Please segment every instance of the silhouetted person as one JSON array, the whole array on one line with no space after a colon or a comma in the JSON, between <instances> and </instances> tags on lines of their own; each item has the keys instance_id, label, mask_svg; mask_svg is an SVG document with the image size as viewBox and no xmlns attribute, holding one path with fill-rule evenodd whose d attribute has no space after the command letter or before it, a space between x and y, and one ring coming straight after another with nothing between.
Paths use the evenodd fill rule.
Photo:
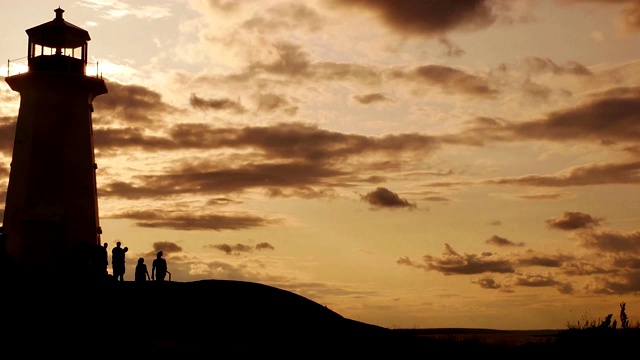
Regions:
<instances>
[{"instance_id":1,"label":"silhouetted person","mask_svg":"<svg viewBox=\"0 0 640 360\"><path fill-rule=\"evenodd\" d=\"M98 244L92 245L91 249L88 248L84 249L81 247L76 250L79 254L79 257L87 257L83 261L83 265L87 271L86 275L93 280L104 280L108 274L107 268L108 266L108 260L107 245L105 242L102 246ZM73 271L73 269L69 269L66 271Z\"/></svg>"},{"instance_id":2,"label":"silhouetted person","mask_svg":"<svg viewBox=\"0 0 640 360\"><path fill-rule=\"evenodd\" d=\"M144 282L151 279L150 278L147 266L144 262L144 257L143 259L142 257L138 259L138 262L135 269L135 282Z\"/></svg>"},{"instance_id":3,"label":"silhouetted person","mask_svg":"<svg viewBox=\"0 0 640 360\"><path fill-rule=\"evenodd\" d=\"M152 270L151 279L160 282L164 281L167 273L167 266L166 259L162 258L163 252L159 251L157 254L157 258L153 260L152 265Z\"/></svg>"},{"instance_id":4,"label":"silhouetted person","mask_svg":"<svg viewBox=\"0 0 640 360\"><path fill-rule=\"evenodd\" d=\"M112 265L113 275L115 279L120 281L124 281L125 267L125 254L128 250L127 246L126 248L121 248L121 242L117 242L116 247L112 249Z\"/></svg>"},{"instance_id":5,"label":"silhouetted person","mask_svg":"<svg viewBox=\"0 0 640 360\"><path fill-rule=\"evenodd\" d=\"M109 262L108 261L108 253L107 249L109 244L105 242L101 248L101 258L100 260L102 261L101 266L101 270L103 270L103 274L106 276L108 274L108 270L107 270Z\"/></svg>"}]
</instances>

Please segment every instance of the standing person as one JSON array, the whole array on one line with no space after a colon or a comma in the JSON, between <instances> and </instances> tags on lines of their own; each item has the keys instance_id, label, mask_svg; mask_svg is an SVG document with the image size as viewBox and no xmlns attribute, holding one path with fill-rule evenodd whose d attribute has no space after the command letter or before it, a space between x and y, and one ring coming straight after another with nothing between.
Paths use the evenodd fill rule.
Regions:
<instances>
[{"instance_id":1,"label":"standing person","mask_svg":"<svg viewBox=\"0 0 640 360\"><path fill-rule=\"evenodd\" d=\"M125 267L125 254L128 250L128 247L121 248L121 242L118 241L115 248L112 249L112 265L113 275L115 279L120 281L124 281Z\"/></svg>"},{"instance_id":2,"label":"standing person","mask_svg":"<svg viewBox=\"0 0 640 360\"><path fill-rule=\"evenodd\" d=\"M151 279L156 281L160 282L164 281L167 273L167 266L166 259L162 258L163 252L159 251L157 254L157 258L153 260L152 265L152 270Z\"/></svg>"},{"instance_id":3,"label":"standing person","mask_svg":"<svg viewBox=\"0 0 640 360\"><path fill-rule=\"evenodd\" d=\"M107 249L108 247L108 243L104 242L102 247L101 254L102 260L101 258L102 263L101 264L102 269L105 276L108 274L108 270L107 270L109 262L108 261L108 253Z\"/></svg>"},{"instance_id":4,"label":"standing person","mask_svg":"<svg viewBox=\"0 0 640 360\"><path fill-rule=\"evenodd\" d=\"M143 259L142 257L138 259L138 262L135 269L135 282L144 282L151 279L150 278L147 266L144 262L144 257Z\"/></svg>"}]
</instances>

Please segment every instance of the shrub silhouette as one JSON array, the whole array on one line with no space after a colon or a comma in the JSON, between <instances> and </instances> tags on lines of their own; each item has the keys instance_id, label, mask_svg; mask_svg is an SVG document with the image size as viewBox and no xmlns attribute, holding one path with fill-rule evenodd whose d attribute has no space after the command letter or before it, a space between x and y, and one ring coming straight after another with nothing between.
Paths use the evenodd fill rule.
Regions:
<instances>
[{"instance_id":1,"label":"shrub silhouette","mask_svg":"<svg viewBox=\"0 0 640 360\"><path fill-rule=\"evenodd\" d=\"M620 316L621 326L624 330L625 329L629 327L629 320L626 314L625 310L626 304L625 302L621 302L620 305L621 310L620 311Z\"/></svg>"},{"instance_id":2,"label":"shrub silhouette","mask_svg":"<svg viewBox=\"0 0 640 360\"><path fill-rule=\"evenodd\" d=\"M608 314L603 320L601 319L588 321L588 320L583 323L579 321L575 323L567 323L567 330L605 329L617 329L617 320L612 320L614 314ZM626 303L621 301L620 306L620 325L621 329L640 329L640 322L637 322L633 325L630 324L630 321L626 312Z\"/></svg>"},{"instance_id":3,"label":"shrub silhouette","mask_svg":"<svg viewBox=\"0 0 640 360\"><path fill-rule=\"evenodd\" d=\"M581 322L579 321L575 324L567 323L567 330L560 332L556 339L557 350L567 354L577 355L576 352L586 356L590 356L604 348L615 348L621 351L632 351L636 348L640 335L640 322L636 322L634 325L630 324L629 318L626 313L626 303L622 302L620 305L620 328L617 328L617 320L613 320L613 314L609 314L603 319Z\"/></svg>"}]
</instances>

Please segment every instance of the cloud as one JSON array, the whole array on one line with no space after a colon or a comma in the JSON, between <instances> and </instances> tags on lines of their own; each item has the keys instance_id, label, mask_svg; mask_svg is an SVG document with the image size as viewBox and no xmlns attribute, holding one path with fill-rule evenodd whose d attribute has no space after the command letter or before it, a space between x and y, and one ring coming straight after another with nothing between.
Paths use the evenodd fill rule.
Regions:
<instances>
[{"instance_id":1,"label":"cloud","mask_svg":"<svg viewBox=\"0 0 640 360\"><path fill-rule=\"evenodd\" d=\"M344 62L334 62L325 60L311 61L311 56L301 45L286 41L276 41L268 47L269 51L264 54L252 56L250 62L242 72L213 79L206 75L195 77L192 82L199 83L210 83L211 81L232 82L241 80L243 83L252 78L263 78L270 74L269 80L273 81L275 76L286 78L291 82L310 81L323 81L358 82L366 84L380 83L382 79L380 70L373 66L363 65Z\"/></svg>"},{"instance_id":2,"label":"cloud","mask_svg":"<svg viewBox=\"0 0 640 360\"><path fill-rule=\"evenodd\" d=\"M640 174L637 169L640 169L640 162L635 161L627 163L588 164L567 169L552 175L525 175L517 177L488 179L480 181L487 184L502 185L538 186L551 187L584 186L592 185L613 184L636 184L640 183Z\"/></svg>"},{"instance_id":3,"label":"cloud","mask_svg":"<svg viewBox=\"0 0 640 360\"><path fill-rule=\"evenodd\" d=\"M640 255L640 231L625 232L610 230L602 230L583 233L580 234L580 245L588 249L596 250L601 252L614 253L618 254L623 253L636 255Z\"/></svg>"},{"instance_id":4,"label":"cloud","mask_svg":"<svg viewBox=\"0 0 640 360\"><path fill-rule=\"evenodd\" d=\"M11 156L13 148L13 144L15 135L17 117L5 116L0 116L0 152L6 156Z\"/></svg>"},{"instance_id":5,"label":"cloud","mask_svg":"<svg viewBox=\"0 0 640 360\"><path fill-rule=\"evenodd\" d=\"M640 289L640 271L635 270L633 271L627 271L626 273L622 274L620 278L616 279L599 277L586 286L585 291L596 294L617 295L624 295L637 293Z\"/></svg>"},{"instance_id":6,"label":"cloud","mask_svg":"<svg viewBox=\"0 0 640 360\"><path fill-rule=\"evenodd\" d=\"M420 81L440 87L443 91L448 93L453 92L458 92L464 94L480 97L493 97L498 93L497 90L491 88L487 81L477 76L469 74L461 70L445 66L437 65L424 65L416 68L412 76L416 81Z\"/></svg>"},{"instance_id":7,"label":"cloud","mask_svg":"<svg viewBox=\"0 0 640 360\"><path fill-rule=\"evenodd\" d=\"M217 197L219 198L214 198L207 200L206 205L223 205L235 203L241 203L241 202L231 199L223 197Z\"/></svg>"},{"instance_id":8,"label":"cloud","mask_svg":"<svg viewBox=\"0 0 640 360\"><path fill-rule=\"evenodd\" d=\"M495 273L496 276L484 276L470 281L485 289L499 289L503 291L515 292L516 287L551 287L563 294L571 294L576 293L571 277L579 276L586 278L586 285L580 289L582 294L633 294L640 290L640 282L638 278L640 268L640 231L619 231L608 229L595 231L592 226L600 221L580 213L567 213L553 222L556 226L563 226L570 229L582 229L571 238L582 251L576 251L569 254L559 253L547 253L529 249L521 253L512 252L502 258L491 252L483 252L479 254L458 254L449 244L445 244L441 257L423 255L422 262L412 260L407 256L401 256L395 263L426 271L436 271L446 275L467 275ZM548 268L554 272L538 273L531 271L538 267ZM499 244L505 242L498 239Z\"/></svg>"},{"instance_id":9,"label":"cloud","mask_svg":"<svg viewBox=\"0 0 640 360\"><path fill-rule=\"evenodd\" d=\"M229 255L238 255L241 253L250 253L254 251L267 250L274 250L274 248L270 243L262 242L254 246L237 243L236 245L222 244L209 245L209 247L222 251Z\"/></svg>"},{"instance_id":10,"label":"cloud","mask_svg":"<svg viewBox=\"0 0 640 360\"><path fill-rule=\"evenodd\" d=\"M512 122L501 119L486 117L479 117L467 122L468 128L460 133L441 139L441 141L479 146L488 141L501 141L510 142L526 140L541 140L563 142L568 140L577 141L588 141L595 142L599 145L608 144L626 143L635 145L640 139L640 87L635 86L616 87L586 95L578 105L550 112L540 119ZM535 95L544 99L551 94L542 87L536 90L544 93Z\"/></svg>"},{"instance_id":11,"label":"cloud","mask_svg":"<svg viewBox=\"0 0 640 360\"><path fill-rule=\"evenodd\" d=\"M285 97L281 95L270 93L263 93L255 95L257 104L257 110L263 112L273 112L279 110L283 110L286 114L291 116L296 114L298 107L290 104L289 100Z\"/></svg>"},{"instance_id":12,"label":"cloud","mask_svg":"<svg viewBox=\"0 0 640 360\"><path fill-rule=\"evenodd\" d=\"M400 134L375 137L340 133L325 130L313 125L291 123L260 127L218 127L201 124L181 124L164 129L165 136L146 135L147 130L143 128L117 130L100 128L95 130L96 147L103 154L119 153L131 158L131 147L142 150L141 157L147 152L165 152L156 156L169 157L171 153L195 148L200 153L195 156L173 157L170 164L162 167L155 166L153 174L138 170L126 177L113 174L108 167L104 169L108 180L99 183L99 192L102 199L117 198L135 201L152 200L156 202L166 199L172 202L160 211L132 206L102 216L132 220L137 226L189 230L232 230L281 224L281 220L269 218L260 215L220 211L214 215L209 206L226 206L230 201L216 201L212 203L208 199L234 199L248 191L258 191L267 197L330 198L338 196L336 189L351 187L358 183L368 184L385 181L385 177L376 174L386 173L404 161L410 161L412 154L421 159L438 146L431 137L418 134ZM416 208L414 204L405 199L381 196L379 192L369 194L368 200L376 208ZM201 205L190 205L189 209L179 207L175 202L188 196L196 196ZM398 158L400 154L403 160L380 162L380 158Z\"/></svg>"},{"instance_id":13,"label":"cloud","mask_svg":"<svg viewBox=\"0 0 640 360\"><path fill-rule=\"evenodd\" d=\"M514 242L505 238L495 235L493 235L493 236L484 242L490 245L494 245L503 247L504 246L524 246L524 243L521 242L517 243Z\"/></svg>"},{"instance_id":14,"label":"cloud","mask_svg":"<svg viewBox=\"0 0 640 360\"><path fill-rule=\"evenodd\" d=\"M636 269L636 270L640 269L640 256L627 252L617 252L614 256L613 265L618 268L632 269ZM629 234L622 234L623 236Z\"/></svg>"},{"instance_id":15,"label":"cloud","mask_svg":"<svg viewBox=\"0 0 640 360\"><path fill-rule=\"evenodd\" d=\"M122 212L104 215L101 217L109 219L129 219L134 220L137 226L151 228L160 228L191 231L194 230L213 230L217 231L226 230L236 230L245 229L269 225L278 224L279 220L265 218L254 215L241 213L211 214L205 214L196 211L181 213L163 210L149 210L137 211L131 210Z\"/></svg>"},{"instance_id":16,"label":"cloud","mask_svg":"<svg viewBox=\"0 0 640 360\"><path fill-rule=\"evenodd\" d=\"M319 61L314 63L310 70L311 79L330 81L353 82L365 84L365 85L378 84L383 81L381 72L378 68L371 66L347 63L341 63L326 61Z\"/></svg>"},{"instance_id":17,"label":"cloud","mask_svg":"<svg viewBox=\"0 0 640 360\"><path fill-rule=\"evenodd\" d=\"M548 101L552 95L553 92L551 88L547 86L545 86L535 83L528 78L521 84L521 90L525 96L532 99L544 101Z\"/></svg>"},{"instance_id":18,"label":"cloud","mask_svg":"<svg viewBox=\"0 0 640 360\"><path fill-rule=\"evenodd\" d=\"M263 34L268 33L291 31L299 32L303 29L312 32L320 31L324 22L322 18L315 9L307 6L303 3L291 2L277 4L263 11L258 12L250 19L245 21L241 27L245 29L251 30L255 29Z\"/></svg>"},{"instance_id":19,"label":"cloud","mask_svg":"<svg viewBox=\"0 0 640 360\"><path fill-rule=\"evenodd\" d=\"M161 94L143 86L137 85L127 85L114 82L108 82L107 87L109 92L107 95L99 96L92 102L98 115L94 117L94 124L99 126L116 123L129 125L134 124L147 126L158 125L164 122L163 117L176 111L174 107L162 101Z\"/></svg>"},{"instance_id":20,"label":"cloud","mask_svg":"<svg viewBox=\"0 0 640 360\"><path fill-rule=\"evenodd\" d=\"M468 275L488 273L495 273L509 275L504 279L510 282L509 286L534 287L553 287L563 293L570 293L574 290L570 283L557 280L555 274L538 274L530 272L523 274L515 268L516 264L521 267L534 267L539 266L560 269L565 269L566 264L576 260L574 256L558 254L554 255L548 255L527 251L524 257L514 254L514 260L496 258L494 253L486 252L479 255L471 254L460 255L447 244L440 258L427 255L423 256L424 263L417 263L406 257L399 258L396 263L400 265L405 265L425 270L435 270L447 275ZM486 289L501 289L512 292L513 290L504 286L502 282L492 277L485 276L472 282Z\"/></svg>"},{"instance_id":21,"label":"cloud","mask_svg":"<svg viewBox=\"0 0 640 360\"><path fill-rule=\"evenodd\" d=\"M159 175L139 175L135 177L137 183L113 182L101 187L101 196L107 197L111 196L132 199L138 199L146 197L157 197L184 194L216 194L230 192L240 192L253 188L269 188L313 186L323 186L342 173L338 171L314 164L298 162L269 164L246 164L240 168L214 168L217 164L202 163L198 165L177 168L173 172Z\"/></svg>"},{"instance_id":22,"label":"cloud","mask_svg":"<svg viewBox=\"0 0 640 360\"><path fill-rule=\"evenodd\" d=\"M400 198L399 195L387 189L382 187L378 187L373 191L361 196L362 200L366 201L375 208L414 208L417 206L413 203L410 203L408 200Z\"/></svg>"},{"instance_id":23,"label":"cloud","mask_svg":"<svg viewBox=\"0 0 640 360\"><path fill-rule=\"evenodd\" d=\"M165 18L172 15L168 6L145 5L139 6L131 5L122 1L86 0L81 0L78 4L98 11L103 18L114 20L127 16L134 16L141 19L153 20Z\"/></svg>"},{"instance_id":24,"label":"cloud","mask_svg":"<svg viewBox=\"0 0 640 360\"><path fill-rule=\"evenodd\" d=\"M545 274L540 274L529 273L525 274L520 274L511 279L510 287L514 286L527 287L533 287L537 288L542 287L552 287L561 293L566 294L570 294L574 292L573 285L568 282L562 282L556 279L554 275L549 273ZM502 288L502 285L492 278L485 277L473 282L479 284L482 288L489 289L498 289ZM513 292L510 288L508 291Z\"/></svg>"},{"instance_id":25,"label":"cloud","mask_svg":"<svg viewBox=\"0 0 640 360\"><path fill-rule=\"evenodd\" d=\"M550 72L557 75L568 74L582 76L592 75L592 72L586 67L578 62L572 61L567 62L565 65L558 65L548 58L536 57L530 57L525 57L524 62L529 71L533 73L539 73Z\"/></svg>"},{"instance_id":26,"label":"cloud","mask_svg":"<svg viewBox=\"0 0 640 360\"><path fill-rule=\"evenodd\" d=\"M359 163L380 155L402 154L405 158L412 153L422 157L438 148L439 144L437 138L426 135L409 133L386 135L378 137L353 134L347 134L321 129L314 125L299 123L282 123L269 126L225 127L218 127L202 124L180 124L166 129L166 136L148 135L144 128L108 128L100 127L93 130L97 151L127 151L131 146L146 151L176 151L190 149L202 149L217 150L232 149L249 153L255 161L270 162L258 164L248 163L244 157L242 163L245 170L234 168L229 170L229 163L224 163L227 170L240 176L241 172L251 173L260 169L266 171L269 167L280 172L281 176L274 172L274 177L282 177L288 174L287 168L298 171L305 167L308 172L288 175L300 179L310 179L321 172L329 176L344 175L348 172L337 168L346 166L346 161L350 158L356 158ZM202 173L207 171L184 165L185 170ZM203 169L213 167L217 162L209 161L210 165L198 164ZM264 176L257 179L256 183L263 182ZM223 169L209 169L215 172ZM391 164L386 163L387 170Z\"/></svg>"},{"instance_id":27,"label":"cloud","mask_svg":"<svg viewBox=\"0 0 640 360\"><path fill-rule=\"evenodd\" d=\"M473 254L467 254L461 255L454 251L450 244L445 244L442 255L442 257L436 257L429 255L423 255L423 263L416 263L412 261L407 257L402 257L397 260L398 264L410 266L423 269L426 271L434 270L440 272L445 275L465 275L478 274L490 272L497 273L511 273L515 272L513 265L510 261L497 258L495 254L491 253L483 253L479 255Z\"/></svg>"},{"instance_id":28,"label":"cloud","mask_svg":"<svg viewBox=\"0 0 640 360\"><path fill-rule=\"evenodd\" d=\"M452 200L448 198L441 196L428 196L421 199L425 201L440 202L448 202Z\"/></svg>"},{"instance_id":29,"label":"cloud","mask_svg":"<svg viewBox=\"0 0 640 360\"><path fill-rule=\"evenodd\" d=\"M224 244L210 245L211 248L217 249L224 252L229 255L230 254L235 254L237 255L242 252L249 252L253 251L253 247L239 243L234 245Z\"/></svg>"},{"instance_id":30,"label":"cloud","mask_svg":"<svg viewBox=\"0 0 640 360\"><path fill-rule=\"evenodd\" d=\"M196 94L191 94L190 101L190 105L196 109L207 110L229 110L235 113L242 114L247 110L240 103L226 98L212 99L207 99L201 98L195 95Z\"/></svg>"},{"instance_id":31,"label":"cloud","mask_svg":"<svg viewBox=\"0 0 640 360\"><path fill-rule=\"evenodd\" d=\"M465 54L465 51L455 44L449 39L443 36L441 36L438 40L439 44L443 45L446 49L445 54L448 57L459 57Z\"/></svg>"},{"instance_id":32,"label":"cloud","mask_svg":"<svg viewBox=\"0 0 640 360\"><path fill-rule=\"evenodd\" d=\"M570 276L590 276L596 274L611 274L615 273L615 270L605 267L606 266L610 266L610 264L606 264L603 266L602 264L596 264L592 262L576 259L571 260L563 264L561 269L563 274Z\"/></svg>"},{"instance_id":33,"label":"cloud","mask_svg":"<svg viewBox=\"0 0 640 360\"><path fill-rule=\"evenodd\" d=\"M517 261L518 266L522 266L526 267L535 266L555 268L559 268L564 266L571 261L575 260L575 256L560 254L552 254L552 255L541 253L536 252L529 250L521 257Z\"/></svg>"},{"instance_id":34,"label":"cloud","mask_svg":"<svg viewBox=\"0 0 640 360\"><path fill-rule=\"evenodd\" d=\"M489 277L483 277L471 282L478 284L481 288L488 289L498 289L502 288L502 285L493 278Z\"/></svg>"},{"instance_id":35,"label":"cloud","mask_svg":"<svg viewBox=\"0 0 640 360\"><path fill-rule=\"evenodd\" d=\"M592 3L616 5L623 5L619 18L619 21L623 30L631 32L640 30L640 3L636 0L560 0L568 3L577 4Z\"/></svg>"},{"instance_id":36,"label":"cloud","mask_svg":"<svg viewBox=\"0 0 640 360\"><path fill-rule=\"evenodd\" d=\"M266 242L263 242L256 244L255 249L258 250L273 250L275 249L274 246Z\"/></svg>"},{"instance_id":37,"label":"cloud","mask_svg":"<svg viewBox=\"0 0 640 360\"><path fill-rule=\"evenodd\" d=\"M567 197L567 195L562 193L542 193L538 194L531 194L519 195L520 198L530 200L556 200L563 199Z\"/></svg>"},{"instance_id":38,"label":"cloud","mask_svg":"<svg viewBox=\"0 0 640 360\"><path fill-rule=\"evenodd\" d=\"M301 46L289 42L281 41L272 45L272 50L267 56L263 56L259 58L255 58L253 63L247 68L253 72L258 72L265 71L273 74L286 75L291 77L302 76L309 76L309 66L310 68L309 54L302 50Z\"/></svg>"},{"instance_id":39,"label":"cloud","mask_svg":"<svg viewBox=\"0 0 640 360\"><path fill-rule=\"evenodd\" d=\"M290 188L281 188L283 187L276 188L272 187L265 189L264 194L269 197L274 198L278 197L282 198L286 198L295 197L305 199L317 199L324 198L322 199L334 198L338 197L338 196L335 190L329 187L324 187L316 188L302 185Z\"/></svg>"},{"instance_id":40,"label":"cloud","mask_svg":"<svg viewBox=\"0 0 640 360\"><path fill-rule=\"evenodd\" d=\"M242 3L240 2L225 0L207 0L206 3L210 8L216 9L225 12L232 12L237 10L241 7Z\"/></svg>"},{"instance_id":41,"label":"cloud","mask_svg":"<svg viewBox=\"0 0 640 360\"><path fill-rule=\"evenodd\" d=\"M538 274L526 274L515 277L515 285L529 287L542 287L557 286L561 284L550 274L544 274L546 275Z\"/></svg>"},{"instance_id":42,"label":"cloud","mask_svg":"<svg viewBox=\"0 0 640 360\"><path fill-rule=\"evenodd\" d=\"M354 95L353 98L358 102L361 104L365 104L366 105L379 102L391 102L394 100L393 99L381 93L370 93L368 94L358 95Z\"/></svg>"},{"instance_id":43,"label":"cloud","mask_svg":"<svg viewBox=\"0 0 640 360\"><path fill-rule=\"evenodd\" d=\"M161 241L152 243L153 250L149 251L140 255L143 257L151 257L154 259L156 258L159 251L162 251L165 258L171 256L179 259L179 254L183 251L182 247L177 244L173 242L167 241Z\"/></svg>"},{"instance_id":44,"label":"cloud","mask_svg":"<svg viewBox=\"0 0 640 360\"><path fill-rule=\"evenodd\" d=\"M116 154L123 151L128 151L133 148L145 151L171 150L178 148L178 144L165 137L154 135L147 135L148 129L144 127L94 127L93 133L94 139L95 151L101 155ZM204 143L200 146L207 146Z\"/></svg>"},{"instance_id":45,"label":"cloud","mask_svg":"<svg viewBox=\"0 0 640 360\"><path fill-rule=\"evenodd\" d=\"M439 35L456 30L475 30L485 28L494 23L496 19L496 15L490 1L482 0L457 1L441 0L396 0L392 1L382 0L331 0L330 3L348 7L353 7L370 11L378 15L381 20L392 29L401 33L409 35Z\"/></svg>"},{"instance_id":46,"label":"cloud","mask_svg":"<svg viewBox=\"0 0 640 360\"><path fill-rule=\"evenodd\" d=\"M519 138L559 140L580 139L592 139L600 141L604 139L615 141L638 141L640 137L640 87L620 87L590 95L586 100L576 107L562 110L551 113L544 119L540 121L531 121L507 126L504 130L510 131Z\"/></svg>"},{"instance_id":47,"label":"cloud","mask_svg":"<svg viewBox=\"0 0 640 360\"><path fill-rule=\"evenodd\" d=\"M175 243L167 241L164 241L160 242L154 242L152 245L155 252L153 255L155 256L158 251L162 251L165 256L167 255L179 253L183 251L182 247L181 247Z\"/></svg>"},{"instance_id":48,"label":"cloud","mask_svg":"<svg viewBox=\"0 0 640 360\"><path fill-rule=\"evenodd\" d=\"M208 86L212 83L233 84L240 84L244 86L252 80L263 84L270 84L285 79L292 85L296 85L307 82L320 82L318 81L349 83L358 83L366 85L383 84L383 70L375 66L344 62L335 62L322 59L312 62L310 53L304 50L302 46L288 41L281 40L264 46L263 52L247 56L249 64L239 71L234 73L222 75L200 74L187 79L184 74L178 75L177 81Z\"/></svg>"},{"instance_id":49,"label":"cloud","mask_svg":"<svg viewBox=\"0 0 640 360\"><path fill-rule=\"evenodd\" d=\"M568 230L589 229L597 226L601 224L602 219L592 217L591 215L579 212L565 212L561 217L553 218L545 220L545 221L549 227L562 230Z\"/></svg>"},{"instance_id":50,"label":"cloud","mask_svg":"<svg viewBox=\"0 0 640 360\"><path fill-rule=\"evenodd\" d=\"M259 83L261 87L285 80L291 85L303 85L310 82L316 84L320 82L336 82L348 84L351 88L355 83L368 86L389 84L401 80L422 86L435 86L445 93L452 94L458 93L481 98L495 98L500 92L488 78L470 73L465 70L442 65L431 64L414 67L384 67L357 63L328 61L324 59L314 60L309 52L299 44L280 40L266 46L270 49L263 54L249 57L249 64L238 72L216 76L207 74L197 75L187 79L183 75L175 81L208 87L211 83L232 84L245 84L251 81ZM355 95L354 100L367 104L376 101L394 101L391 97L382 93L373 92ZM291 97L274 93L273 95L297 106ZM256 98L260 107L260 94ZM448 46L455 46L448 41Z\"/></svg>"}]
</instances>

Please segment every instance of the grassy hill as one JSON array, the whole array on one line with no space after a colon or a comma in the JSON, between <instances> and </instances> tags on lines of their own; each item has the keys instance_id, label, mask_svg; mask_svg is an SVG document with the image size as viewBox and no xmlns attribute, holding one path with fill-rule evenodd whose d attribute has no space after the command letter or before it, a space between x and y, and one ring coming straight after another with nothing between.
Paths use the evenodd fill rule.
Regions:
<instances>
[{"instance_id":1,"label":"grassy hill","mask_svg":"<svg viewBox=\"0 0 640 360\"><path fill-rule=\"evenodd\" d=\"M177 354L181 356L208 353L235 355L274 355L297 354L301 351L327 355L348 351L356 351L363 354L391 350L389 344L403 338L388 329L348 319L321 305L294 293L257 283L221 280L204 280L191 282L140 283L111 281L98 284L84 284L40 282L36 281L7 284L5 307L8 311L4 323L5 328L10 329L4 349L15 348L26 356L31 351L40 351L44 348L33 344L43 344L49 351L62 354L79 353L101 349L101 353L109 352L138 351L150 354Z\"/></svg>"},{"instance_id":2,"label":"grassy hill","mask_svg":"<svg viewBox=\"0 0 640 360\"><path fill-rule=\"evenodd\" d=\"M4 283L1 351L19 358L80 357L87 359L138 356L168 358L247 358L266 357L289 358L336 358L353 357L389 358L410 357L425 358L443 354L454 357L471 356L488 356L494 359L535 358L546 356L588 356L599 351L632 351L640 338L640 332L625 332L623 337L617 331L595 332L572 331L555 335L549 330L519 332L485 329L389 329L348 319L317 303L291 292L258 283L222 280L206 280L190 282L141 283L113 281L90 283L39 281L34 278Z\"/></svg>"}]
</instances>

